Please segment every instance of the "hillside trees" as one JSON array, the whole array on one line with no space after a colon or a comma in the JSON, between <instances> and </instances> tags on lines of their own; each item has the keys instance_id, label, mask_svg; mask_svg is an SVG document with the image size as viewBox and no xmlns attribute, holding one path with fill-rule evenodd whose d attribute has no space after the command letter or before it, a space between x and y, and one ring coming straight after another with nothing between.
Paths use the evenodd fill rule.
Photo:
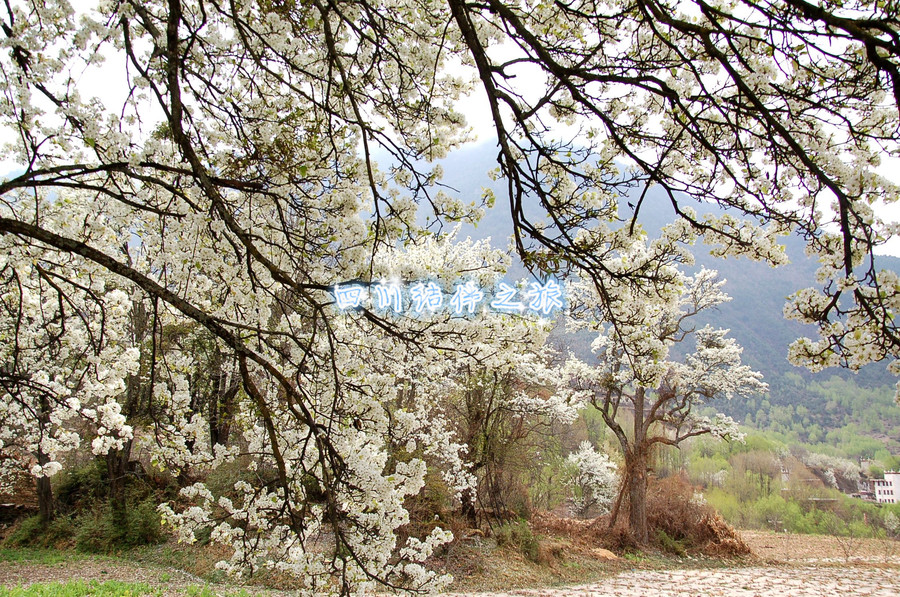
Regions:
<instances>
[{"instance_id":1,"label":"hillside trees","mask_svg":"<svg viewBox=\"0 0 900 597\"><path fill-rule=\"evenodd\" d=\"M740 363L741 348L725 335L727 330L692 327L692 317L727 300L714 271L703 269L692 278L672 270L671 291L654 306L622 297L613 307L619 311L617 320L630 322L627 326L601 328L593 346L599 362L592 366L572 357L566 364L568 382L596 407L620 444L624 461L623 483L619 503L624 500L628 513L628 528L634 539L641 544L648 542L646 498L650 457L655 446L677 446L687 438L708 434L729 439L741 437L735 422L722 413L711 418L698 412L712 400L765 391L760 374ZM573 293L572 300L580 304L574 326L596 328L596 320L590 320L598 300L591 284L583 284ZM695 339L696 349L679 360L672 353L675 345L689 338ZM637 247L632 256L637 260L645 247ZM622 416L633 416L629 429ZM618 515L618 504L613 513L612 523Z\"/></svg>"},{"instance_id":2,"label":"hillside trees","mask_svg":"<svg viewBox=\"0 0 900 597\"><path fill-rule=\"evenodd\" d=\"M514 350L504 351L487 366L464 363L453 377L454 384L446 401L445 409L449 417L456 422L456 435L466 448L464 459L468 470L475 478L474 487L462 494L462 513L474 524L478 510L488 513L485 518L503 520L513 509L522 512L528 501L520 480L524 453L533 448L538 437L549 434L553 423L570 424L584 405L573 399L570 392L558 387L561 372L558 366L550 365L553 357L544 343L550 327L525 320L508 321L508 337L516 340Z\"/></svg>"}]
</instances>

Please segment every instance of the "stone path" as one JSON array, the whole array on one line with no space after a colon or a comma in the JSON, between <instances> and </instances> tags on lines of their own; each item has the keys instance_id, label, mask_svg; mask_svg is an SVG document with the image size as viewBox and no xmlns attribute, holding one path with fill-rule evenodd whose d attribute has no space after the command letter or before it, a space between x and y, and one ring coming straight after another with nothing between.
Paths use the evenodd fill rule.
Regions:
<instances>
[{"instance_id":1,"label":"stone path","mask_svg":"<svg viewBox=\"0 0 900 597\"><path fill-rule=\"evenodd\" d=\"M595 584L561 589L520 590L503 593L483 593L481 597L527 596L532 597L708 597L836 597L850 595L881 597L900 597L900 570L894 567L858 566L854 567L824 566L768 566L760 567L666 571L635 571L625 572Z\"/></svg>"}]
</instances>

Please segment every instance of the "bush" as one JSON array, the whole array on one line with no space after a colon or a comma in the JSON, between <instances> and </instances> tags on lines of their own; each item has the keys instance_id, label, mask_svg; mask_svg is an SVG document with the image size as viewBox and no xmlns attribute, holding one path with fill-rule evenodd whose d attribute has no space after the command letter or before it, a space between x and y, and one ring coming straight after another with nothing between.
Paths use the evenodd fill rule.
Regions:
<instances>
[{"instance_id":1,"label":"bush","mask_svg":"<svg viewBox=\"0 0 900 597\"><path fill-rule=\"evenodd\" d=\"M656 539L657 543L663 550L679 556L684 556L686 552L685 546L686 542L683 538L681 541L671 538L663 529L658 529Z\"/></svg>"},{"instance_id":2,"label":"bush","mask_svg":"<svg viewBox=\"0 0 900 597\"><path fill-rule=\"evenodd\" d=\"M539 556L539 541L532 531L527 522L523 521L507 523L499 527L494 533L494 537L499 547L510 546L516 548L528 559L537 563Z\"/></svg>"},{"instance_id":3,"label":"bush","mask_svg":"<svg viewBox=\"0 0 900 597\"><path fill-rule=\"evenodd\" d=\"M659 480L652 480L648 488L647 501L648 524L655 534L659 547L668 551L683 552L687 549L694 549L700 552L731 555L744 555L750 553L750 549L735 532L696 492L694 488L682 477L677 476Z\"/></svg>"},{"instance_id":4,"label":"bush","mask_svg":"<svg viewBox=\"0 0 900 597\"><path fill-rule=\"evenodd\" d=\"M5 542L9 546L18 547L57 548L70 543L76 531L73 521L68 517L59 517L46 524L37 516L32 516L21 521L18 526L8 537Z\"/></svg>"},{"instance_id":5,"label":"bush","mask_svg":"<svg viewBox=\"0 0 900 597\"><path fill-rule=\"evenodd\" d=\"M79 550L92 553L103 553L113 551L118 548L124 548L161 543L165 538L162 528L160 516L156 509L156 503L151 500L146 500L127 509L124 523L117 525L109 509L104 509L96 514L79 517L76 539L76 546Z\"/></svg>"},{"instance_id":6,"label":"bush","mask_svg":"<svg viewBox=\"0 0 900 597\"><path fill-rule=\"evenodd\" d=\"M60 474L54 490L60 511L64 513L75 512L93 508L94 504L102 500L106 494L106 488L108 484L106 467L104 462L99 459L94 459L84 466L70 470L65 470Z\"/></svg>"},{"instance_id":7,"label":"bush","mask_svg":"<svg viewBox=\"0 0 900 597\"><path fill-rule=\"evenodd\" d=\"M156 502L151 500L145 500L128 511L124 541L126 545L131 546L159 544L165 540L161 522L161 517L158 511Z\"/></svg>"},{"instance_id":8,"label":"bush","mask_svg":"<svg viewBox=\"0 0 900 597\"><path fill-rule=\"evenodd\" d=\"M101 513L93 515L85 515L79 518L76 539L76 548L80 551L91 553L102 553L111 551L117 544L120 536L113 525L110 517Z\"/></svg>"}]
</instances>

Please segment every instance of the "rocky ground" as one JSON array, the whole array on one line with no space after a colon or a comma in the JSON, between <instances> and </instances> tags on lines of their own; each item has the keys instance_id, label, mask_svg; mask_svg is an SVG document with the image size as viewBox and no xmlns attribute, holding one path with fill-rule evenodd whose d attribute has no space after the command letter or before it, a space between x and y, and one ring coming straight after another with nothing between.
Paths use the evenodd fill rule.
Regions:
<instances>
[{"instance_id":1,"label":"rocky ground","mask_svg":"<svg viewBox=\"0 0 900 597\"><path fill-rule=\"evenodd\" d=\"M734 597L811 597L857 595L895 597L900 594L900 580L897 568L845 566L770 566L693 570L627 571L597 583L575 587L478 594L482 597L521 596L583 597L606 596L629 597L721 596Z\"/></svg>"},{"instance_id":2,"label":"rocky ground","mask_svg":"<svg viewBox=\"0 0 900 597\"><path fill-rule=\"evenodd\" d=\"M698 563L698 567L693 567L690 559L683 560L683 567L662 570L628 569L596 582L562 588L540 589L526 589L477 593L479 597L531 596L562 597L592 597L596 596L635 597L716 596L741 597L812 597L856 595L894 597L900 595L900 542L788 534L744 530L742 537L756 555L742 566L709 567L709 562Z\"/></svg>"}]
</instances>

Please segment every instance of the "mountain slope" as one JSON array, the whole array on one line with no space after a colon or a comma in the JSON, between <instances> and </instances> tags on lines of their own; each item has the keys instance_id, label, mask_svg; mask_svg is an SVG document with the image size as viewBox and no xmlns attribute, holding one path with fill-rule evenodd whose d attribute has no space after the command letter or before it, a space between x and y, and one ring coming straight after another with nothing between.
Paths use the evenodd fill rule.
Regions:
<instances>
[{"instance_id":1,"label":"mountain slope","mask_svg":"<svg viewBox=\"0 0 900 597\"><path fill-rule=\"evenodd\" d=\"M879 445L889 445L894 452L900 452L896 429L900 428L900 409L893 400L895 378L889 375L884 364L870 365L857 374L844 370L835 369L815 374L791 365L786 359L789 344L799 336L815 336L815 328L784 319L782 313L787 297L801 288L818 286L815 281L816 262L805 255L802 238L788 237L782 239L791 262L787 265L776 269L746 259L716 259L701 245L694 248L697 265L717 270L727 282L725 289L733 300L720 306L697 323L730 329L730 333L744 348L744 361L763 373L770 386L770 394L720 405L726 413L753 426L789 433L801 441L846 441L848 431L878 439L860 453L869 456ZM488 211L477 227L462 226L460 237L489 238L495 246L506 246L512 229L502 181L492 181L486 173L495 166L496 149L488 143L453 153L443 163L445 174L444 183L453 188L465 201L478 200L484 187L492 188L497 196L497 205ZM664 196L650 190L639 215L639 222L651 235L675 216ZM559 331L552 337L561 347L589 360L590 334L568 335ZM878 257L878 267L900 271L900 258ZM525 276L524 270L517 264L510 278ZM702 206L693 206L703 214Z\"/></svg>"}]
</instances>

